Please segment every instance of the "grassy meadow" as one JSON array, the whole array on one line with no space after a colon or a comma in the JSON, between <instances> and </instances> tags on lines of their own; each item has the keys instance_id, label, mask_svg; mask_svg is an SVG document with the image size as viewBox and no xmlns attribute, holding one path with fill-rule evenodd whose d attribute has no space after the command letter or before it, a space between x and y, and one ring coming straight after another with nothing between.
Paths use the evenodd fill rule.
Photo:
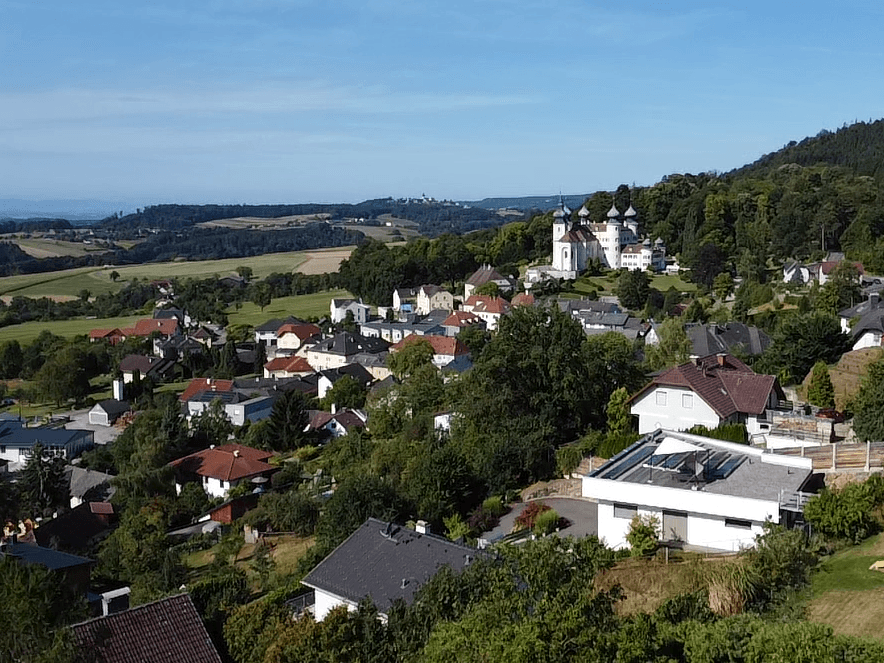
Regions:
<instances>
[{"instance_id":1,"label":"grassy meadow","mask_svg":"<svg viewBox=\"0 0 884 663\"><path fill-rule=\"evenodd\" d=\"M305 295L299 295L273 299L271 303L262 310L252 302L245 302L238 308L234 306L227 310L229 325L243 325L256 326L274 318L281 318L291 315L302 318L329 316L330 312L330 299L335 298L346 298L353 297L347 291L340 289Z\"/></svg>"},{"instance_id":2,"label":"grassy meadow","mask_svg":"<svg viewBox=\"0 0 884 663\"><path fill-rule=\"evenodd\" d=\"M240 265L250 267L253 271L254 278L263 278L272 273L285 273L294 271L305 263L322 264L323 255L332 254L338 259L351 249L337 247L330 249L267 254L253 257L202 261L178 261L138 265L91 267L45 273L9 276L0 278L0 295L40 297L76 297L84 289L89 290L93 295L106 292L116 292L132 279L149 280L171 278L194 278L198 279L233 274ZM336 271L339 260L332 260L328 262L329 271ZM115 270L120 276L116 283L109 277Z\"/></svg>"},{"instance_id":3,"label":"grassy meadow","mask_svg":"<svg viewBox=\"0 0 884 663\"><path fill-rule=\"evenodd\" d=\"M112 318L88 319L80 318L68 320L52 321L34 321L10 326L0 327L0 342L15 339L23 345L28 344L44 330L66 338L88 334L91 329L110 329L118 327L134 326L135 321L150 315L137 315Z\"/></svg>"}]
</instances>

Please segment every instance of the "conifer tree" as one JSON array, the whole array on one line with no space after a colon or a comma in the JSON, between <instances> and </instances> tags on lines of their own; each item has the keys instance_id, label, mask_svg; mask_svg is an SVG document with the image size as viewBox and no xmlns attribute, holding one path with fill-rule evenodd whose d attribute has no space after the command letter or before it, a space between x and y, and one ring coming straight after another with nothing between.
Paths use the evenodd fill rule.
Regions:
<instances>
[{"instance_id":1,"label":"conifer tree","mask_svg":"<svg viewBox=\"0 0 884 663\"><path fill-rule=\"evenodd\" d=\"M827 365L822 361L817 361L813 368L807 396L808 402L822 408L832 408L835 406L834 389Z\"/></svg>"}]
</instances>

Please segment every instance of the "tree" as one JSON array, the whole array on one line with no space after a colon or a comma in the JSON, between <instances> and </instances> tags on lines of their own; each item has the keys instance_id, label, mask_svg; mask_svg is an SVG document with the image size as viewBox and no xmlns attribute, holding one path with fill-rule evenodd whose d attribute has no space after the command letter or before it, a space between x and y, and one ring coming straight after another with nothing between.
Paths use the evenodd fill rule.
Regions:
<instances>
[{"instance_id":1,"label":"tree","mask_svg":"<svg viewBox=\"0 0 884 663\"><path fill-rule=\"evenodd\" d=\"M62 456L47 454L44 448L40 443L36 443L32 449L31 455L22 471L20 482L22 486L22 492L28 508L34 516L51 516L53 512L69 504L69 487L67 478L65 474L65 462Z\"/></svg>"},{"instance_id":2,"label":"tree","mask_svg":"<svg viewBox=\"0 0 884 663\"><path fill-rule=\"evenodd\" d=\"M17 340L13 339L3 343L0 347L0 379L14 379L20 377L23 365L23 355L21 346Z\"/></svg>"},{"instance_id":3,"label":"tree","mask_svg":"<svg viewBox=\"0 0 884 663\"><path fill-rule=\"evenodd\" d=\"M265 282L260 282L253 288L252 301L255 305L260 307L262 314L265 307L271 303L272 299L272 294L270 286Z\"/></svg>"},{"instance_id":4,"label":"tree","mask_svg":"<svg viewBox=\"0 0 884 663\"><path fill-rule=\"evenodd\" d=\"M191 437L197 440L200 447L206 447L210 445L218 445L226 443L233 430L233 425L226 414L223 401L219 398L215 398L197 415L192 418L190 423Z\"/></svg>"},{"instance_id":5,"label":"tree","mask_svg":"<svg viewBox=\"0 0 884 663\"><path fill-rule=\"evenodd\" d=\"M323 406L329 410L333 404L338 408L360 408L364 406L366 398L366 389L356 379L349 375L343 375L330 389L323 400Z\"/></svg>"},{"instance_id":6,"label":"tree","mask_svg":"<svg viewBox=\"0 0 884 663\"><path fill-rule=\"evenodd\" d=\"M300 536L305 537L313 535L319 518L320 511L319 504L307 495L295 489L291 489L284 492L271 492L262 497L258 508L253 514L249 514L249 519L265 529L268 525L278 532L292 532Z\"/></svg>"},{"instance_id":7,"label":"tree","mask_svg":"<svg viewBox=\"0 0 884 663\"><path fill-rule=\"evenodd\" d=\"M857 438L861 441L879 441L884 440L884 359L880 359L869 365L866 373L861 382L860 388L852 403L852 409L854 413L853 428Z\"/></svg>"},{"instance_id":8,"label":"tree","mask_svg":"<svg viewBox=\"0 0 884 663\"><path fill-rule=\"evenodd\" d=\"M416 337L404 343L402 348L395 352L391 352L388 356L387 361L388 366L395 376L400 379L409 376L422 366L431 364L435 352L430 342L425 339Z\"/></svg>"},{"instance_id":9,"label":"tree","mask_svg":"<svg viewBox=\"0 0 884 663\"><path fill-rule=\"evenodd\" d=\"M685 330L684 324L677 318L669 318L657 327L656 332L658 340L654 345L645 345L646 360L651 370L659 370L669 367L679 365L688 361L692 350L692 344Z\"/></svg>"},{"instance_id":10,"label":"tree","mask_svg":"<svg viewBox=\"0 0 884 663\"><path fill-rule=\"evenodd\" d=\"M732 275L728 272L721 272L714 278L712 287L715 294L719 300L724 301L733 292L734 286L734 281Z\"/></svg>"},{"instance_id":11,"label":"tree","mask_svg":"<svg viewBox=\"0 0 884 663\"><path fill-rule=\"evenodd\" d=\"M656 516L650 515L639 516L635 514L630 524L626 539L630 546L631 555L638 557L647 555L655 551L658 545L659 533L659 521Z\"/></svg>"},{"instance_id":12,"label":"tree","mask_svg":"<svg viewBox=\"0 0 884 663\"><path fill-rule=\"evenodd\" d=\"M858 269L852 262L843 261L836 265L830 274L825 284L820 287L815 299L815 307L819 310L834 313L842 309L853 306L861 297L860 277Z\"/></svg>"},{"instance_id":13,"label":"tree","mask_svg":"<svg viewBox=\"0 0 884 663\"><path fill-rule=\"evenodd\" d=\"M618 279L615 293L624 307L633 310L637 310L644 307L650 293L650 283L649 278L646 272L639 270L627 270L622 272Z\"/></svg>"},{"instance_id":14,"label":"tree","mask_svg":"<svg viewBox=\"0 0 884 663\"><path fill-rule=\"evenodd\" d=\"M309 422L309 405L308 398L301 392L292 390L283 393L274 404L268 421L269 435L272 450L279 451L285 451L297 448L306 443L309 438L305 430Z\"/></svg>"},{"instance_id":15,"label":"tree","mask_svg":"<svg viewBox=\"0 0 884 663\"><path fill-rule=\"evenodd\" d=\"M42 398L54 402L59 406L70 399L81 400L88 395L90 387L88 378L84 366L84 358L82 352L73 346L68 346L58 352L51 354L34 376L37 388Z\"/></svg>"},{"instance_id":16,"label":"tree","mask_svg":"<svg viewBox=\"0 0 884 663\"><path fill-rule=\"evenodd\" d=\"M115 282L120 278L120 273L115 270L111 272L109 276L112 281Z\"/></svg>"},{"instance_id":17,"label":"tree","mask_svg":"<svg viewBox=\"0 0 884 663\"><path fill-rule=\"evenodd\" d=\"M247 266L239 266L235 269L239 276L243 278L247 282L251 280L253 275L253 271L251 267Z\"/></svg>"},{"instance_id":18,"label":"tree","mask_svg":"<svg viewBox=\"0 0 884 663\"><path fill-rule=\"evenodd\" d=\"M609 433L613 435L620 435L632 432L630 409L628 403L629 397L629 393L623 386L614 391L611 395L606 408L607 416L607 428Z\"/></svg>"},{"instance_id":19,"label":"tree","mask_svg":"<svg viewBox=\"0 0 884 663\"><path fill-rule=\"evenodd\" d=\"M371 475L355 476L341 483L326 503L317 527L317 540L330 550L339 544L370 517L395 522L402 522L408 513L407 505L388 482Z\"/></svg>"},{"instance_id":20,"label":"tree","mask_svg":"<svg viewBox=\"0 0 884 663\"><path fill-rule=\"evenodd\" d=\"M805 314L784 314L777 328L772 335L772 342L759 361L758 368L764 372L781 375L782 381L797 382L804 378L816 362L834 363L850 346L849 336L842 331L838 319L830 313L817 311Z\"/></svg>"},{"instance_id":21,"label":"tree","mask_svg":"<svg viewBox=\"0 0 884 663\"><path fill-rule=\"evenodd\" d=\"M822 408L835 408L834 388L827 365L823 361L818 361L813 367L807 395L808 402Z\"/></svg>"}]
</instances>

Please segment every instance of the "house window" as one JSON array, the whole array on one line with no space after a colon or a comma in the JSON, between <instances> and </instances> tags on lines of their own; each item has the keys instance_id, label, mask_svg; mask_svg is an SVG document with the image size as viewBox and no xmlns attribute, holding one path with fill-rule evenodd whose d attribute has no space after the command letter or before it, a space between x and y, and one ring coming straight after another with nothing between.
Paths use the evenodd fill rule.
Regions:
<instances>
[{"instance_id":1,"label":"house window","mask_svg":"<svg viewBox=\"0 0 884 663\"><path fill-rule=\"evenodd\" d=\"M656 391L656 404L662 406L667 406L667 392L663 391Z\"/></svg>"},{"instance_id":2,"label":"house window","mask_svg":"<svg viewBox=\"0 0 884 663\"><path fill-rule=\"evenodd\" d=\"M628 519L630 520L637 515L637 506L633 505L614 503L614 517L617 518Z\"/></svg>"},{"instance_id":3,"label":"house window","mask_svg":"<svg viewBox=\"0 0 884 663\"><path fill-rule=\"evenodd\" d=\"M747 530L751 529L751 521L745 520L726 518L725 521L725 526L731 528L742 529Z\"/></svg>"},{"instance_id":4,"label":"house window","mask_svg":"<svg viewBox=\"0 0 884 663\"><path fill-rule=\"evenodd\" d=\"M682 394L682 407L686 409L692 409L693 405L693 394Z\"/></svg>"}]
</instances>

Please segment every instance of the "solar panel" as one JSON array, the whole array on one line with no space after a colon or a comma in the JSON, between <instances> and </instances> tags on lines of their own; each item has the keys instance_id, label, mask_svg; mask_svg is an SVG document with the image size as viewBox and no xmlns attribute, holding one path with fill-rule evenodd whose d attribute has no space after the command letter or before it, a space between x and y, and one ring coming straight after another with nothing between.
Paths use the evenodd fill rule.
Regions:
<instances>
[{"instance_id":1,"label":"solar panel","mask_svg":"<svg viewBox=\"0 0 884 663\"><path fill-rule=\"evenodd\" d=\"M653 455L647 464L651 466L656 467L660 465L666 461L670 456L666 454L661 455Z\"/></svg>"},{"instance_id":2,"label":"solar panel","mask_svg":"<svg viewBox=\"0 0 884 663\"><path fill-rule=\"evenodd\" d=\"M717 452L713 453L706 464L707 472L715 469L724 462L731 456L729 452Z\"/></svg>"},{"instance_id":3,"label":"solar panel","mask_svg":"<svg viewBox=\"0 0 884 663\"><path fill-rule=\"evenodd\" d=\"M685 460L690 452L683 452L671 455L662 465L663 468L668 469L673 469Z\"/></svg>"},{"instance_id":4,"label":"solar panel","mask_svg":"<svg viewBox=\"0 0 884 663\"><path fill-rule=\"evenodd\" d=\"M654 446L646 446L628 457L606 472L601 478L611 479L615 479L621 476L651 456L654 450Z\"/></svg>"},{"instance_id":5,"label":"solar panel","mask_svg":"<svg viewBox=\"0 0 884 663\"><path fill-rule=\"evenodd\" d=\"M745 457L741 456L737 456L730 459L726 462L716 469L715 473L718 478L726 478L744 461Z\"/></svg>"}]
</instances>

